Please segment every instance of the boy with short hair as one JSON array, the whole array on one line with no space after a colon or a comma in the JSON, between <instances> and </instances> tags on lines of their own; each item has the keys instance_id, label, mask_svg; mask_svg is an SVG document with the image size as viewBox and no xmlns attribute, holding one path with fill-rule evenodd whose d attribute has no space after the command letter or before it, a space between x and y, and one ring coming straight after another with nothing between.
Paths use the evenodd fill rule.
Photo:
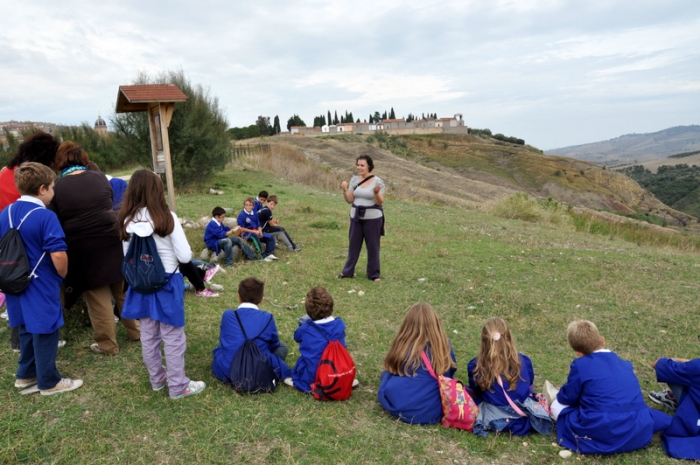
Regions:
<instances>
[{"instance_id":1,"label":"boy with short hair","mask_svg":"<svg viewBox=\"0 0 700 465\"><path fill-rule=\"evenodd\" d=\"M282 243L287 247L288 251L295 252L300 252L302 249L296 246L287 232L284 227L279 226L278 219L273 218L273 211L276 207L278 203L278 197L275 195L270 195L267 199L267 206L259 210L257 214L259 221L262 226L262 231L269 234L272 236L278 241Z\"/></svg>"},{"instance_id":2,"label":"boy with short hair","mask_svg":"<svg viewBox=\"0 0 700 465\"><path fill-rule=\"evenodd\" d=\"M240 229L238 226L232 229L225 225L226 211L221 207L217 206L212 211L213 218L207 225L203 239L208 249L213 250L217 256L223 247L225 254L225 263L227 267L232 267L234 258L233 255L233 246L236 245L241 249L248 260L254 261L258 259L253 250L241 238L236 236Z\"/></svg>"},{"instance_id":3,"label":"boy with short hair","mask_svg":"<svg viewBox=\"0 0 700 465\"><path fill-rule=\"evenodd\" d=\"M249 338L253 340L267 358L279 381L291 376L291 371L285 362L288 352L288 346L280 341L275 322L274 316L266 311L260 310L258 306L264 298L264 283L253 276L242 280L239 284L238 293L239 305L236 311L229 309L223 312L220 329L219 344L213 351L213 360L212 369L215 376L225 383L231 384L230 365L235 355L241 348L246 340L243 331L238 323L237 314L241 321Z\"/></svg>"},{"instance_id":4,"label":"boy with short hair","mask_svg":"<svg viewBox=\"0 0 700 465\"><path fill-rule=\"evenodd\" d=\"M650 408L644 403L640 386L630 362L622 359L605 347L605 340L600 334L595 324L585 320L577 320L570 323L567 329L567 339L578 358L572 362L567 382L562 386L551 406L551 416L556 422L558 444L583 454L613 454L631 451L642 448L649 444L654 433L664 430L670 423L671 418L666 414Z\"/></svg>"},{"instance_id":5,"label":"boy with short hair","mask_svg":"<svg viewBox=\"0 0 700 465\"><path fill-rule=\"evenodd\" d=\"M60 299L60 287L68 269L65 236L56 214L46 208L54 194L53 188L56 175L51 169L41 163L27 162L15 169L15 183L21 197L0 213L0 237L10 229L10 219L14 228L18 228L27 253L30 268L34 270L28 286L19 296L6 295L10 327L19 327L20 353L15 388L39 391L45 396L71 391L83 386L82 380L63 378L56 369L56 359L59 337L59 328L64 324Z\"/></svg>"},{"instance_id":6,"label":"boy with short hair","mask_svg":"<svg viewBox=\"0 0 700 465\"><path fill-rule=\"evenodd\" d=\"M311 384L315 382L316 374L321 356L330 340L338 340L345 348L345 324L341 318L336 318L332 316L334 305L334 301L330 293L324 287L316 286L307 293L305 301L305 306L308 318L303 317L299 320L300 325L294 333L294 340L299 343L299 351L300 355L292 371L292 377L284 379L285 384L292 386L303 392L311 392ZM353 386L359 384L355 379Z\"/></svg>"},{"instance_id":7,"label":"boy with short hair","mask_svg":"<svg viewBox=\"0 0 700 465\"><path fill-rule=\"evenodd\" d=\"M257 215L257 214L260 210L260 209L264 208L266 203L268 200L268 192L264 190L262 190L254 200L253 212Z\"/></svg>"},{"instance_id":8,"label":"boy with short hair","mask_svg":"<svg viewBox=\"0 0 700 465\"><path fill-rule=\"evenodd\" d=\"M263 256L264 261L279 260L273 253L275 248L275 239L268 234L263 232L257 215L253 210L255 200L251 197L247 197L244 202L244 207L239 214L237 218L237 223L242 233L241 237L245 239L250 239L264 243L266 247Z\"/></svg>"},{"instance_id":9,"label":"boy with short hair","mask_svg":"<svg viewBox=\"0 0 700 465\"><path fill-rule=\"evenodd\" d=\"M662 444L664 449L669 456L680 459L700 460L700 357L692 360L675 358L660 358L652 364L656 372L657 381L668 383L669 390L648 393L651 400L667 407L675 412L669 427L662 433Z\"/></svg>"}]
</instances>

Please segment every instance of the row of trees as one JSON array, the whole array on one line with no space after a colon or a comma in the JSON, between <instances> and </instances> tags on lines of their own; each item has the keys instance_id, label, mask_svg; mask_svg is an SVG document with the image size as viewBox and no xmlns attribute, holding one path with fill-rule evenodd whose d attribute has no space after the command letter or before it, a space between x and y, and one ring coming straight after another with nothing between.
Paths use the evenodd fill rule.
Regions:
<instances>
[{"instance_id":1,"label":"row of trees","mask_svg":"<svg viewBox=\"0 0 700 465\"><path fill-rule=\"evenodd\" d=\"M664 165L659 167L656 173L653 173L642 165L636 165L618 170L636 181L642 187L653 193L660 201L669 206L674 207L675 204L700 188L700 167L694 165L690 166L687 164L679 164L675 165ZM697 203L694 208L698 208Z\"/></svg>"}]
</instances>

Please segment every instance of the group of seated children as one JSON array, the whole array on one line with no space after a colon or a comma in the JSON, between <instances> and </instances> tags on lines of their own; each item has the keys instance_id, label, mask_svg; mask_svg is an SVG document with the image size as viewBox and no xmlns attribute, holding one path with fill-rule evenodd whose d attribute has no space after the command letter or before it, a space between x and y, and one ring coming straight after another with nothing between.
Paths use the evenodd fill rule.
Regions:
<instances>
[{"instance_id":1,"label":"group of seated children","mask_svg":"<svg viewBox=\"0 0 700 465\"><path fill-rule=\"evenodd\" d=\"M238 294L240 304L236 310L225 310L222 316L219 339L219 344L213 351L212 371L217 378L227 384L231 384L231 365L235 355L242 348L247 336L254 341L275 372L276 379L303 392L310 392L321 356L329 340L337 340L345 347L345 325L342 319L332 316L334 304L333 299L329 292L321 287L314 287L307 294L305 304L307 316L300 319L300 325L294 335L294 340L299 343L299 357L293 369L289 368L285 362L289 350L287 345L280 340L273 315L258 308L264 297L264 283L253 277L242 279L239 285ZM353 387L360 384L354 379Z\"/></svg>"},{"instance_id":2,"label":"group of seated children","mask_svg":"<svg viewBox=\"0 0 700 465\"><path fill-rule=\"evenodd\" d=\"M217 255L223 250L225 254L225 263L228 268L234 265L233 247L236 246L240 248L247 259L253 261L261 259L267 262L279 259L273 254L278 241L286 246L289 251L294 252L302 251L292 240L285 228L281 227L277 219L273 217L273 211L278 203L278 198L274 195L268 196L267 191L261 191L256 198L249 197L245 199L242 210L237 217L237 227L231 228L225 225L226 212L222 207L216 206L212 212L212 219L206 227L203 239L207 247ZM251 241L253 248L249 247L246 241ZM266 246L262 250L262 244ZM260 254L260 259L256 253Z\"/></svg>"},{"instance_id":3,"label":"group of seated children","mask_svg":"<svg viewBox=\"0 0 700 465\"><path fill-rule=\"evenodd\" d=\"M670 456L700 460L700 390L696 387L700 381L700 359L689 361L663 358L654 363L658 381L669 383L670 391L651 392L652 400L670 407L678 406L678 413L673 417L645 405L631 362L623 360L605 347L605 341L593 322L582 320L573 321L567 328L567 339L577 357L571 364L567 381L549 402L543 394L535 394L533 365L529 358L517 352L513 336L503 319L491 318L483 326L478 356L468 363L469 393L478 406L479 412L474 425L474 433L485 437L489 431L523 435L531 433L550 434L556 425L557 444L583 454L616 454L640 449L649 444L655 432L662 432L663 447ZM429 304L421 303L410 307L385 359L377 398L383 408L399 420L414 424L431 424L440 422L443 415L439 386L420 358L424 351L435 372L451 378L457 369L454 353L437 314Z\"/></svg>"}]
</instances>

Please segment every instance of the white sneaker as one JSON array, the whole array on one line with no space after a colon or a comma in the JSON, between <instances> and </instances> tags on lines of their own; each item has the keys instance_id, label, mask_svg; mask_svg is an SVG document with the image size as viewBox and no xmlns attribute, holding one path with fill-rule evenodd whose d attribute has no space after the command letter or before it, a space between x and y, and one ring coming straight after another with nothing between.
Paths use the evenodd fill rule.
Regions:
<instances>
[{"instance_id":1,"label":"white sneaker","mask_svg":"<svg viewBox=\"0 0 700 465\"><path fill-rule=\"evenodd\" d=\"M66 345L66 341L64 340L59 340L57 346L58 349L62 348Z\"/></svg>"},{"instance_id":2,"label":"white sneaker","mask_svg":"<svg viewBox=\"0 0 700 465\"><path fill-rule=\"evenodd\" d=\"M291 387L294 387L294 385L293 381L291 377L288 377L283 380L284 384L285 384Z\"/></svg>"},{"instance_id":3,"label":"white sneaker","mask_svg":"<svg viewBox=\"0 0 700 465\"><path fill-rule=\"evenodd\" d=\"M72 391L79 388L83 385L83 381L79 379L73 380L66 378L62 378L53 388L42 390L40 392L42 396L48 396L61 393L66 392Z\"/></svg>"},{"instance_id":4,"label":"white sneaker","mask_svg":"<svg viewBox=\"0 0 700 465\"><path fill-rule=\"evenodd\" d=\"M275 260L271 257L273 256L271 255L266 257L262 260L266 262L271 262Z\"/></svg>"},{"instance_id":5,"label":"white sneaker","mask_svg":"<svg viewBox=\"0 0 700 465\"><path fill-rule=\"evenodd\" d=\"M184 392L178 395L171 398L175 400L194 395L199 393L205 389L206 385L203 381L190 381L188 387Z\"/></svg>"},{"instance_id":6,"label":"white sneaker","mask_svg":"<svg viewBox=\"0 0 700 465\"><path fill-rule=\"evenodd\" d=\"M8 315L7 311L2 311L4 312L0 313L0 319L8 320Z\"/></svg>"},{"instance_id":7,"label":"white sneaker","mask_svg":"<svg viewBox=\"0 0 700 465\"><path fill-rule=\"evenodd\" d=\"M278 257L277 258L274 254L270 254L269 256L268 254L268 258L271 258L273 260L279 260Z\"/></svg>"},{"instance_id":8,"label":"white sneaker","mask_svg":"<svg viewBox=\"0 0 700 465\"><path fill-rule=\"evenodd\" d=\"M547 401L550 406L551 406L554 401L556 400L559 389L555 388L552 384L552 383L547 380L545 380L544 387L544 394Z\"/></svg>"}]
</instances>

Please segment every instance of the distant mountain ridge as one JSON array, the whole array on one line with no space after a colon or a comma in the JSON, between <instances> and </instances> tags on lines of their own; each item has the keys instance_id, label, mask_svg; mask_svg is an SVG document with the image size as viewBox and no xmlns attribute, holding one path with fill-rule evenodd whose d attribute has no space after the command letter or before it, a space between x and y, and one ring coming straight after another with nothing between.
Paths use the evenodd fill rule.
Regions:
<instances>
[{"instance_id":1,"label":"distant mountain ridge","mask_svg":"<svg viewBox=\"0 0 700 465\"><path fill-rule=\"evenodd\" d=\"M570 157L610 167L621 165L638 164L653 160L661 159L676 154L700 150L700 125L692 125L688 126L679 126L652 133L642 134L629 134L605 141L547 150L545 154L550 155ZM674 164L672 159L669 164Z\"/></svg>"}]
</instances>

